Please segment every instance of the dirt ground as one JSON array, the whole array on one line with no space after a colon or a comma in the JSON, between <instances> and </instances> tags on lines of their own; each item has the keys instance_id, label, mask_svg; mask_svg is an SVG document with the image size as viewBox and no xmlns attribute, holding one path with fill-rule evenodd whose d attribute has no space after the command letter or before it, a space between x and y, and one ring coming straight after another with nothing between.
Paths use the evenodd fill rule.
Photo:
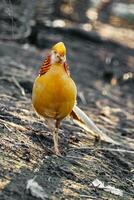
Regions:
<instances>
[{"instance_id":1,"label":"dirt ground","mask_svg":"<svg viewBox=\"0 0 134 200\"><path fill-rule=\"evenodd\" d=\"M31 35L24 40L11 41L0 39L0 200L33 200L37 198L31 196L26 190L27 181L36 175L36 180L43 188L48 196L48 199L66 199L129 200L134 200L134 99L134 53L133 49L114 42L96 39L91 35L87 36L84 32L69 31L42 26L40 23L36 25L38 32L35 32L35 28L32 30ZM116 141L120 143L119 147L104 143L95 143L92 136L80 127L73 123L71 119L67 119L63 121L60 131L60 147L63 157L57 157L50 152L53 145L52 136L43 119L36 115L32 107L31 98L32 88L33 82L38 73L39 68L45 55L53 43L63 41L68 49L67 57L71 72L71 76L75 80L78 90L78 104L96 124L99 128ZM102 181L107 185L113 186L123 191L123 197L120 197L92 186L92 181L97 178ZM119 152L117 149L123 150Z\"/></svg>"}]
</instances>

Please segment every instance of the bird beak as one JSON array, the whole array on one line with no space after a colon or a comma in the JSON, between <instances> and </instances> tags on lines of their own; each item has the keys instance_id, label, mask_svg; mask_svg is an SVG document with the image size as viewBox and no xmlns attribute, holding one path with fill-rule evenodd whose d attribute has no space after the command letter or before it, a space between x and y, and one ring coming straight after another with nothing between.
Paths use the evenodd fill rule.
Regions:
<instances>
[{"instance_id":1,"label":"bird beak","mask_svg":"<svg viewBox=\"0 0 134 200\"><path fill-rule=\"evenodd\" d=\"M66 56L65 55L63 56L59 56L59 58L60 62L64 63L66 60Z\"/></svg>"}]
</instances>

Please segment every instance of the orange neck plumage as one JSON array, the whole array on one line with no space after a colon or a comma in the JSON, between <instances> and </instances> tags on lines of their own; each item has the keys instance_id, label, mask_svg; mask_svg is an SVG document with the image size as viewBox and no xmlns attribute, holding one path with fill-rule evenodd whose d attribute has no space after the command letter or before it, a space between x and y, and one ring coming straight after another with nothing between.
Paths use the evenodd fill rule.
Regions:
<instances>
[{"instance_id":1,"label":"orange neck plumage","mask_svg":"<svg viewBox=\"0 0 134 200\"><path fill-rule=\"evenodd\" d=\"M40 76L44 74L50 69L51 65L51 56L50 55L48 56L47 57L44 61L40 69L39 74Z\"/></svg>"},{"instance_id":2,"label":"orange neck plumage","mask_svg":"<svg viewBox=\"0 0 134 200\"><path fill-rule=\"evenodd\" d=\"M39 74L40 76L48 72L48 71L51 67L51 55L48 55L46 59L44 61L40 69ZM68 64L66 62L62 65L64 65L65 72L70 76L70 72Z\"/></svg>"}]
</instances>

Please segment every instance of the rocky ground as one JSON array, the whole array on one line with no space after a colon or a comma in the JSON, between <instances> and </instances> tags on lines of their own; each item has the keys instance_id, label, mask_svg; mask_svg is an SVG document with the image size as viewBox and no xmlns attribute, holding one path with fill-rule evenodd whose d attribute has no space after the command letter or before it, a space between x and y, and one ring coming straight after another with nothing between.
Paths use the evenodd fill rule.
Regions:
<instances>
[{"instance_id":1,"label":"rocky ground","mask_svg":"<svg viewBox=\"0 0 134 200\"><path fill-rule=\"evenodd\" d=\"M25 190L26 186L28 180L36 176L36 180L43 188L49 199L97 199L114 200L119 199L130 200L134 199L134 105L134 53L133 49L109 40L103 40L97 33L94 37L94 32L89 33L71 28L72 29L48 27L44 24L39 14L40 7L33 7L36 11L31 17L36 23L27 20L27 23L32 24L32 28L27 36L16 39L1 36L0 45L0 168L0 200L34 200L35 198ZM63 121L60 131L60 146L63 157L57 157L51 153L51 148L53 145L52 136L43 119L38 117L33 110L31 100L32 85L44 57L53 44L59 41L63 41L68 49L67 57L71 72L72 77L75 81L78 89L78 104L96 124L100 128L112 138L120 143L119 146L103 143L94 143L94 138L88 133L69 119ZM123 191L123 197L112 194L92 185L92 181L97 178L102 181L106 185L110 185Z\"/></svg>"}]
</instances>

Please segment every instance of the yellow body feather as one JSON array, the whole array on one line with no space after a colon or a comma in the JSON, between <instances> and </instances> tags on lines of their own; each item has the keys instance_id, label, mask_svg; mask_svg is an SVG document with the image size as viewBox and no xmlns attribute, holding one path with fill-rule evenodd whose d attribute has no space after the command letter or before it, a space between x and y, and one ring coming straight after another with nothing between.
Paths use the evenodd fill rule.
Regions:
<instances>
[{"instance_id":1,"label":"yellow body feather","mask_svg":"<svg viewBox=\"0 0 134 200\"><path fill-rule=\"evenodd\" d=\"M46 118L52 118L57 120L61 120L70 114L74 106L76 100L77 90L76 92L76 87L74 82L71 78L66 72L62 63L56 63L52 65L51 66L48 72L42 75L37 77L34 83L33 89L32 98L33 105L38 114Z\"/></svg>"}]
</instances>

